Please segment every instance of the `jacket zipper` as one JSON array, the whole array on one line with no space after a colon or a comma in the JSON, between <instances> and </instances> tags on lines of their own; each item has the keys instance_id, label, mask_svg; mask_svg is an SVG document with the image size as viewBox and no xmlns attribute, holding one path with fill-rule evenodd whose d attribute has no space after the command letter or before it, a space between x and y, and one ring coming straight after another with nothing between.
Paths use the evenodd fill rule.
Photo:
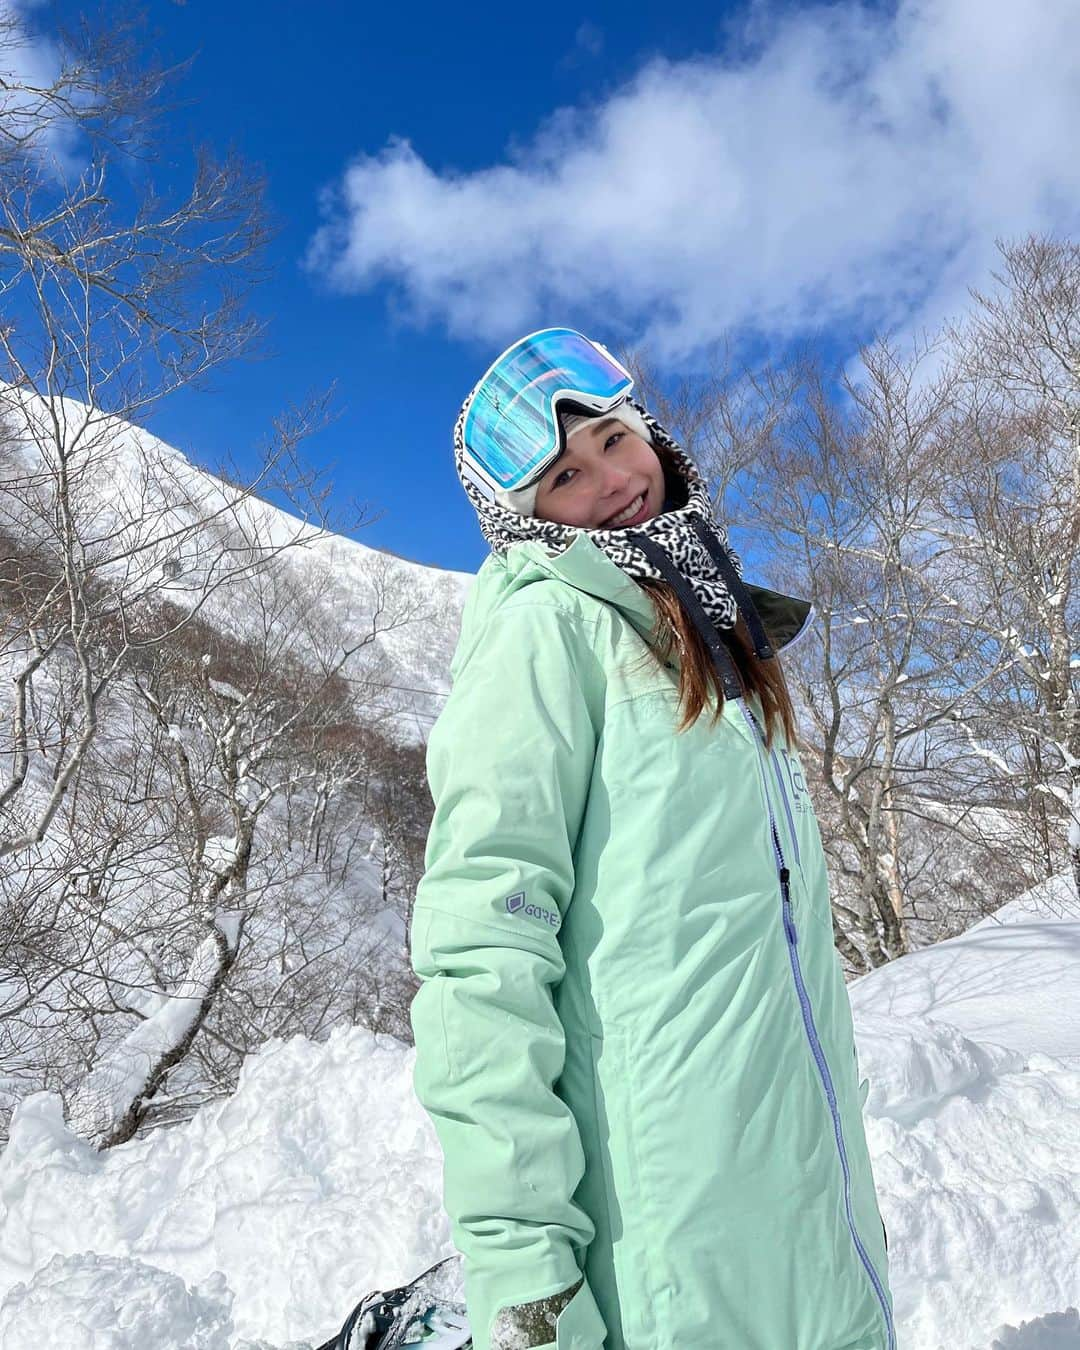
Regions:
<instances>
[{"instance_id":1,"label":"jacket zipper","mask_svg":"<svg viewBox=\"0 0 1080 1350\"><path fill-rule=\"evenodd\" d=\"M801 869L801 859L797 833L783 775L778 756L775 749L770 749L769 754L784 806L796 863Z\"/></svg>"},{"instance_id":2,"label":"jacket zipper","mask_svg":"<svg viewBox=\"0 0 1080 1350\"><path fill-rule=\"evenodd\" d=\"M845 1214L853 1242L878 1299L886 1325L889 1350L896 1350L895 1331L891 1313L882 1283L857 1231L852 1210L850 1172L836 1095L830 1072L817 1031L798 953L798 935L793 915L790 892L790 874L786 865L771 803L761 750L766 745L759 724L751 711L739 700L740 709L752 730L765 792L770 831L782 898L782 919L793 978L801 1007L803 1024L824 1088L832 1120L835 1140L843 1175ZM786 793L778 772L782 795L787 808ZM789 806L788 819L795 837Z\"/></svg>"}]
</instances>

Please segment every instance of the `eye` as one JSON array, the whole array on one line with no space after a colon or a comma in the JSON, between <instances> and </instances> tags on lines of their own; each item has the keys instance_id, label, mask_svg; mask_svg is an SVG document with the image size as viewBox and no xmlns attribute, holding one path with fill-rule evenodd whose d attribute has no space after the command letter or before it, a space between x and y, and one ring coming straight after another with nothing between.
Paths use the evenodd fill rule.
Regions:
<instances>
[{"instance_id":1,"label":"eye","mask_svg":"<svg viewBox=\"0 0 1080 1350\"><path fill-rule=\"evenodd\" d=\"M566 475L578 473L576 469L568 468L559 472L551 481L551 489L553 490L563 485L564 480L568 481ZM605 452L626 435L625 429L611 434L604 443Z\"/></svg>"}]
</instances>

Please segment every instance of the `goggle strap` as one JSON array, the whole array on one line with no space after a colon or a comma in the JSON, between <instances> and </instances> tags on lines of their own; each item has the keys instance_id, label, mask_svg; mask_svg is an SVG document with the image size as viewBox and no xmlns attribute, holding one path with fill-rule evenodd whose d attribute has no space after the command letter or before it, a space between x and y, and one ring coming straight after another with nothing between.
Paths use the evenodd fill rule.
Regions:
<instances>
[{"instance_id":1,"label":"goggle strap","mask_svg":"<svg viewBox=\"0 0 1080 1350\"><path fill-rule=\"evenodd\" d=\"M754 644L756 657L763 660L774 658L775 652L749 592L734 566L732 559L715 534L698 516L691 516L692 526L720 572L746 623Z\"/></svg>"},{"instance_id":2,"label":"goggle strap","mask_svg":"<svg viewBox=\"0 0 1080 1350\"><path fill-rule=\"evenodd\" d=\"M461 456L462 474L481 492L485 499L492 502L496 500L493 487L474 470L466 453Z\"/></svg>"},{"instance_id":3,"label":"goggle strap","mask_svg":"<svg viewBox=\"0 0 1080 1350\"><path fill-rule=\"evenodd\" d=\"M743 687L731 655L719 631L711 620L689 583L659 544L644 534L630 533L628 540L641 549L674 590L709 650L715 668L722 682L725 698L736 699L743 695Z\"/></svg>"}]
</instances>

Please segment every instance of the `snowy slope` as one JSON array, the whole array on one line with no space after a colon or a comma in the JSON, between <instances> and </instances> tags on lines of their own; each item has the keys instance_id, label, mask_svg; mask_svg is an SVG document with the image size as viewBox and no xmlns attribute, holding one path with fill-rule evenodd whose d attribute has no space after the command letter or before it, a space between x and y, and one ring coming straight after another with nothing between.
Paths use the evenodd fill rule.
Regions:
<instances>
[{"instance_id":1,"label":"snowy slope","mask_svg":"<svg viewBox=\"0 0 1080 1350\"><path fill-rule=\"evenodd\" d=\"M56 1100L40 1093L20 1107L0 1170L0 1350L48 1344L115 1350L238 1350L244 1337L278 1346L328 1337L367 1289L399 1283L451 1249L441 1206L438 1141L411 1094L412 1050L358 1029L341 1029L327 1043L279 1042L246 1063L238 1093L188 1123L99 1156L65 1132ZM890 1248L901 1350L1076 1350L1080 1345L1080 1005L1080 909L1063 881L1030 894L957 939L908 957L852 985L862 1073L871 1080L866 1120ZM100 1339L71 1330L97 1317ZM121 1305L131 1307L130 1333L118 1324Z\"/></svg>"},{"instance_id":2,"label":"snowy slope","mask_svg":"<svg viewBox=\"0 0 1080 1350\"><path fill-rule=\"evenodd\" d=\"M379 592L420 602L432 619L387 627L388 613L380 621L385 627L374 643L372 664L394 689L395 719L423 739L449 687L448 668L457 636L461 607L474 576L415 563L312 525L256 496L241 497L226 483L192 464L182 453L145 430L67 399L44 400L3 390L6 419L20 446L24 467L35 472L49 459L54 414L70 449L75 506L81 540L90 554L97 544L117 561L112 570L130 594L150 587L159 598L182 607L193 602L208 580L207 561L222 549L222 534L239 529L263 551L282 550L278 564L309 584L327 615L354 637L368 629ZM202 613L225 631L242 630L235 597L227 587L209 600ZM0 494L0 527L33 535L39 529L17 495Z\"/></svg>"},{"instance_id":3,"label":"snowy slope","mask_svg":"<svg viewBox=\"0 0 1080 1350\"><path fill-rule=\"evenodd\" d=\"M975 1041L995 1043L1025 1054L1036 1051L1059 1058L1080 1070L1080 908L1071 884L1063 876L1025 893L956 938L919 951L848 986L856 1014L888 1016L901 1021L922 1018L947 1022ZM1072 953L1076 965L1065 959Z\"/></svg>"},{"instance_id":4,"label":"snowy slope","mask_svg":"<svg viewBox=\"0 0 1080 1350\"><path fill-rule=\"evenodd\" d=\"M134 614L142 597L190 612L202 599L200 637L226 662L246 645L268 653L268 665L331 669L342 650L359 647L341 674L356 701L343 721L422 742L444 701L463 599L473 577L419 565L323 531L194 467L180 452L144 431L69 400L44 401L0 387L0 411L16 442L0 436L0 539L40 551L28 573L56 575L65 513L55 510L56 436L65 444L77 536L97 593ZM142 953L137 935L152 932L173 992L194 994L203 986L178 983L195 954L215 951L188 922L190 903L183 839L166 807L176 785L153 747L154 724L129 670L113 680L95 708L98 732L76 783L115 782L115 790L71 792L45 840L1 864L0 895L8 915L48 911L42 897L63 894L50 934L50 956L59 966L66 937L83 931L80 879L99 864L107 907L90 960L79 956L38 998L0 1024L0 1132L14 1099L43 1084L73 1086L96 1055L84 1119L105 1120L154 1058L145 1046L175 1043L201 999L158 997L157 977ZM279 989L286 1010L295 992L300 1015L290 1024L271 1015L251 1027L255 1035L319 1027L326 1002L303 1004L304 979L322 979L342 996L330 1015L350 1004L350 976L377 962L384 988L405 964L403 869L392 879L390 908L383 909L386 855L375 835L374 791L340 791L328 815L326 848L321 825L294 849L293 824L317 802L314 779L289 792L287 777L273 774L276 796L262 813L254 842L241 963L225 996L269 1009ZM84 719L77 700L71 730L56 712L72 685L69 648L63 643L35 674L31 704L39 718L24 787L5 813L5 834L36 822L57 785L59 746L73 747ZM228 860L236 836L224 828L231 799L251 801L250 782L207 771L199 788L213 840L200 861L204 883L216 858ZM19 619L4 625L0 653L0 747L10 750L16 675L33 656ZM170 741L210 760L206 725L188 705L168 729ZM17 948L0 974L0 1006L10 1015L26 998ZM207 1086L191 1056L156 1100L182 1102ZM221 559L229 580L207 596L209 570ZM244 573L252 554L265 559L272 554L256 585ZM106 870L111 835L122 839L124 858ZM227 697L232 686L209 670L211 688ZM264 707L264 725L281 726L280 710ZM105 666L104 648L91 643L98 669ZM115 1008L117 1002L146 1016L145 1022ZM388 949L383 957L371 954L380 937ZM138 758L148 778L130 769Z\"/></svg>"}]
</instances>

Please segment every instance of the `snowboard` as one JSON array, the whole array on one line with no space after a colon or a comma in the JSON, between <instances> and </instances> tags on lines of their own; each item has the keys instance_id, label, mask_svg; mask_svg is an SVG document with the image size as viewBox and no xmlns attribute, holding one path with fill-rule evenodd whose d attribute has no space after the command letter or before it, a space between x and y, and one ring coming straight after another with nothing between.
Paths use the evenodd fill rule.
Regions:
<instances>
[{"instance_id":1,"label":"snowboard","mask_svg":"<svg viewBox=\"0 0 1080 1350\"><path fill-rule=\"evenodd\" d=\"M386 1291L377 1290L370 1293L353 1309L337 1336L321 1346L317 1350L407 1350L411 1347L421 1347L425 1350L471 1350L472 1340L461 1291L460 1256L453 1256L435 1264L408 1284Z\"/></svg>"}]
</instances>

